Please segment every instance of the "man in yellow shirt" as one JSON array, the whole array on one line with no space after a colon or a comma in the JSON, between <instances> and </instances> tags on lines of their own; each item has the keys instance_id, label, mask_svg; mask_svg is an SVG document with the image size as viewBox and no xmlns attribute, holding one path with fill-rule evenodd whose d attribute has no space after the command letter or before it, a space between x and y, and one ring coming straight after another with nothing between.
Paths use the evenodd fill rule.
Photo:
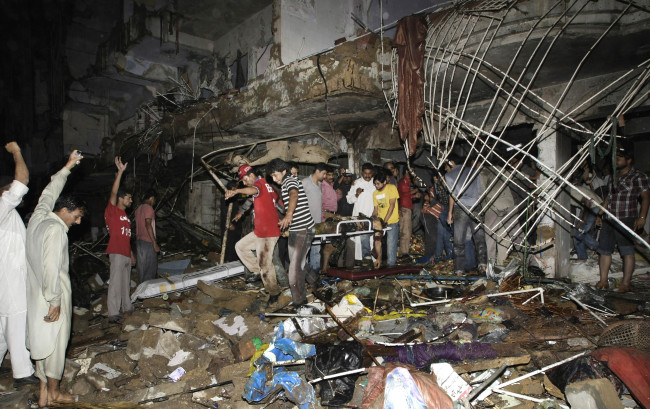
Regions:
<instances>
[{"instance_id":1,"label":"man in yellow shirt","mask_svg":"<svg viewBox=\"0 0 650 409\"><path fill-rule=\"evenodd\" d=\"M382 218L389 228L386 234L387 238L387 266L390 267L394 266L396 261L399 233L399 215L397 201L399 194L396 186L388 183L388 175L385 169L380 169L375 176L374 183L376 189L373 195L373 200L374 206L373 215Z\"/></svg>"}]
</instances>

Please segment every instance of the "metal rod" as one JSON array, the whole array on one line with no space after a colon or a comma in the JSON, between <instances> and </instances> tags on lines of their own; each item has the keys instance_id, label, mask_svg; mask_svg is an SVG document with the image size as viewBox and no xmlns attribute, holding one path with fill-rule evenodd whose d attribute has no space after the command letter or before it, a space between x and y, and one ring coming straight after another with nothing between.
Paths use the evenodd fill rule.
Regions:
<instances>
[{"instance_id":1,"label":"metal rod","mask_svg":"<svg viewBox=\"0 0 650 409\"><path fill-rule=\"evenodd\" d=\"M604 326L607 327L608 324L595 313L584 304L572 295L569 294L568 297L573 301L576 303L585 310L587 311L595 318Z\"/></svg>"}]
</instances>

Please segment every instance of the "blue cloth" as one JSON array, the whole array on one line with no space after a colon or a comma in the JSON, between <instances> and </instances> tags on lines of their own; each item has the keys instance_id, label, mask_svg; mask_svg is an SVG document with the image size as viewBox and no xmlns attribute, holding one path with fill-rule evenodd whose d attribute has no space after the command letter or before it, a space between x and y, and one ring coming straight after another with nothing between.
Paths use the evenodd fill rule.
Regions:
<instances>
[{"instance_id":1,"label":"blue cloth","mask_svg":"<svg viewBox=\"0 0 650 409\"><path fill-rule=\"evenodd\" d=\"M386 232L387 239L387 247L386 251L387 261L387 266L390 267L395 266L397 253L399 237L399 222L391 224L388 225L391 229Z\"/></svg>"},{"instance_id":2,"label":"blue cloth","mask_svg":"<svg viewBox=\"0 0 650 409\"><path fill-rule=\"evenodd\" d=\"M597 250L599 242L590 234L590 231L595 222L599 207L594 207L587 210L582 209L583 214L586 210L588 212L584 223L578 228L573 228L574 246L578 259L583 260L587 259L588 257L586 249Z\"/></svg>"},{"instance_id":3,"label":"blue cloth","mask_svg":"<svg viewBox=\"0 0 650 409\"><path fill-rule=\"evenodd\" d=\"M487 266L487 249L485 239L485 234L482 227L477 228L478 222L468 215L464 210L459 207L454 207L453 213L454 225L454 270L456 273L465 272L468 265L466 262L466 244L469 230L474 242L478 264L483 266Z\"/></svg>"}]
</instances>

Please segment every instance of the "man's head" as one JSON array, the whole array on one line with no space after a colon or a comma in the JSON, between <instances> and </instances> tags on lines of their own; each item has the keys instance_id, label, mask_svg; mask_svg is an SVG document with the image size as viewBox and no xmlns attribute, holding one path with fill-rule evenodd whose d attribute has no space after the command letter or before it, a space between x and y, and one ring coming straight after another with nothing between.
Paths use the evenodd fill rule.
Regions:
<instances>
[{"instance_id":1,"label":"man's head","mask_svg":"<svg viewBox=\"0 0 650 409\"><path fill-rule=\"evenodd\" d=\"M326 169L326 171L325 180L326 180L328 184L332 185L334 182L335 178L334 169L331 167L329 165Z\"/></svg>"},{"instance_id":2,"label":"man's head","mask_svg":"<svg viewBox=\"0 0 650 409\"><path fill-rule=\"evenodd\" d=\"M61 218L68 228L75 224L80 224L82 218L85 214L86 210L86 206L84 202L71 196L66 195L58 198L54 206L53 211L57 216Z\"/></svg>"},{"instance_id":3,"label":"man's head","mask_svg":"<svg viewBox=\"0 0 650 409\"><path fill-rule=\"evenodd\" d=\"M361 175L364 180L368 182L371 181L374 175L374 167L372 164L368 163L364 163L362 166L362 173Z\"/></svg>"},{"instance_id":4,"label":"man's head","mask_svg":"<svg viewBox=\"0 0 650 409\"><path fill-rule=\"evenodd\" d=\"M118 189L117 196L117 207L123 210L131 206L133 202L132 193L129 192L121 187Z\"/></svg>"},{"instance_id":5,"label":"man's head","mask_svg":"<svg viewBox=\"0 0 650 409\"><path fill-rule=\"evenodd\" d=\"M143 196L143 202L149 204L150 206L154 206L156 202L157 195L154 189L148 189Z\"/></svg>"},{"instance_id":6,"label":"man's head","mask_svg":"<svg viewBox=\"0 0 650 409\"><path fill-rule=\"evenodd\" d=\"M391 176L397 178L399 175L399 168L391 161L385 163L384 168L388 171L389 179Z\"/></svg>"},{"instance_id":7,"label":"man's head","mask_svg":"<svg viewBox=\"0 0 650 409\"><path fill-rule=\"evenodd\" d=\"M458 155L451 153L447 158L446 165L448 165L450 169L454 169L453 168L461 163L461 159Z\"/></svg>"},{"instance_id":8,"label":"man's head","mask_svg":"<svg viewBox=\"0 0 650 409\"><path fill-rule=\"evenodd\" d=\"M321 162L315 165L315 169L313 174L312 175L313 179L317 182L322 182L325 178L328 166L325 163Z\"/></svg>"},{"instance_id":9,"label":"man's head","mask_svg":"<svg viewBox=\"0 0 650 409\"><path fill-rule=\"evenodd\" d=\"M383 168L380 168L377 172L375 176L374 181L375 188L379 191L383 190L383 189L386 185L389 177L388 170Z\"/></svg>"},{"instance_id":10,"label":"man's head","mask_svg":"<svg viewBox=\"0 0 650 409\"><path fill-rule=\"evenodd\" d=\"M632 166L634 156L633 147L628 143L623 142L618 149L617 147L616 156L616 166L617 170L620 170Z\"/></svg>"},{"instance_id":11,"label":"man's head","mask_svg":"<svg viewBox=\"0 0 650 409\"><path fill-rule=\"evenodd\" d=\"M277 184L281 184L283 180L287 174L290 170L290 166L282 159L276 158L271 161L267 166L269 173L273 179Z\"/></svg>"},{"instance_id":12,"label":"man's head","mask_svg":"<svg viewBox=\"0 0 650 409\"><path fill-rule=\"evenodd\" d=\"M297 164L293 162L292 162L288 165L290 166L289 170L291 175L298 177L299 173L299 169Z\"/></svg>"},{"instance_id":13,"label":"man's head","mask_svg":"<svg viewBox=\"0 0 650 409\"><path fill-rule=\"evenodd\" d=\"M240 166L238 173L239 177L239 181L243 183L248 186L252 186L255 182L257 178L255 171L253 167L247 164Z\"/></svg>"}]
</instances>

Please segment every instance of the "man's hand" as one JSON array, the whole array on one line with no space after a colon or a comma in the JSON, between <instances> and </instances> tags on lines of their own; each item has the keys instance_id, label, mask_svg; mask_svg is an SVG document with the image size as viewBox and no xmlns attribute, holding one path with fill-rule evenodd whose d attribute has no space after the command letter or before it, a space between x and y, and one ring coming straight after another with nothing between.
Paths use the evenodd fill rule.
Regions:
<instances>
[{"instance_id":1,"label":"man's hand","mask_svg":"<svg viewBox=\"0 0 650 409\"><path fill-rule=\"evenodd\" d=\"M236 222L235 223L239 221L243 215L243 214L238 212L232 219L232 222Z\"/></svg>"},{"instance_id":2,"label":"man's hand","mask_svg":"<svg viewBox=\"0 0 650 409\"><path fill-rule=\"evenodd\" d=\"M224 195L225 200L227 200L231 198L237 194L236 190L227 190Z\"/></svg>"},{"instance_id":3,"label":"man's hand","mask_svg":"<svg viewBox=\"0 0 650 409\"><path fill-rule=\"evenodd\" d=\"M58 320L60 316L60 306L55 307L50 305L48 313L44 318L44 322L54 322Z\"/></svg>"},{"instance_id":4,"label":"man's hand","mask_svg":"<svg viewBox=\"0 0 650 409\"><path fill-rule=\"evenodd\" d=\"M157 254L158 253L160 252L160 248L157 242L154 242L153 245L154 250Z\"/></svg>"},{"instance_id":5,"label":"man's hand","mask_svg":"<svg viewBox=\"0 0 650 409\"><path fill-rule=\"evenodd\" d=\"M292 222L292 214L287 213L287 214L278 224L281 230L284 230L290 227Z\"/></svg>"},{"instance_id":6,"label":"man's hand","mask_svg":"<svg viewBox=\"0 0 650 409\"><path fill-rule=\"evenodd\" d=\"M356 195L356 197L360 197L358 196L365 190L361 188L357 188Z\"/></svg>"},{"instance_id":7,"label":"man's hand","mask_svg":"<svg viewBox=\"0 0 650 409\"><path fill-rule=\"evenodd\" d=\"M79 150L73 150L69 157L67 162L65 166L68 170L70 170L75 166L80 163L80 160L84 158L83 157L82 155L78 155Z\"/></svg>"},{"instance_id":8,"label":"man's hand","mask_svg":"<svg viewBox=\"0 0 650 409\"><path fill-rule=\"evenodd\" d=\"M447 219L447 223L450 227L453 223L453 215L450 210L450 213L449 211Z\"/></svg>"},{"instance_id":9,"label":"man's hand","mask_svg":"<svg viewBox=\"0 0 650 409\"><path fill-rule=\"evenodd\" d=\"M646 220L644 217L640 217L636 219L634 225L634 229L632 230L636 231L634 232L642 230L645 226Z\"/></svg>"},{"instance_id":10,"label":"man's hand","mask_svg":"<svg viewBox=\"0 0 650 409\"><path fill-rule=\"evenodd\" d=\"M6 151L13 155L21 152L21 150L18 144L14 141L7 143L5 146Z\"/></svg>"},{"instance_id":11,"label":"man's hand","mask_svg":"<svg viewBox=\"0 0 650 409\"><path fill-rule=\"evenodd\" d=\"M118 170L118 172L123 172L126 168L128 164L128 161L127 163L123 163L121 159L121 157L117 157L116 155L115 160L115 164Z\"/></svg>"},{"instance_id":12,"label":"man's hand","mask_svg":"<svg viewBox=\"0 0 650 409\"><path fill-rule=\"evenodd\" d=\"M135 266L137 261L135 255L133 254L131 254L131 266Z\"/></svg>"}]
</instances>

